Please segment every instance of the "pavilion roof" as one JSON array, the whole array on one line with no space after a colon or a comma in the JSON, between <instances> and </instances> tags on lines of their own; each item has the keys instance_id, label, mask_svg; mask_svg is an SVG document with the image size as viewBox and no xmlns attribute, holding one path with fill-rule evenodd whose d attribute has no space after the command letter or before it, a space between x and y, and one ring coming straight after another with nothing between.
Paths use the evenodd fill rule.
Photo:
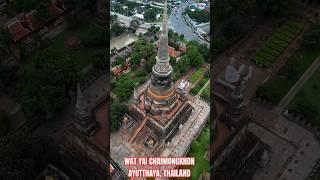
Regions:
<instances>
[{"instance_id":1,"label":"pavilion roof","mask_svg":"<svg viewBox=\"0 0 320 180\"><path fill-rule=\"evenodd\" d=\"M31 30L34 31L38 29L45 24L43 20L38 16L38 12L35 10L34 10L30 12L25 15L25 18L28 25Z\"/></svg>"},{"instance_id":2,"label":"pavilion roof","mask_svg":"<svg viewBox=\"0 0 320 180\"><path fill-rule=\"evenodd\" d=\"M23 26L21 22L22 21L17 20L13 22L7 26L10 33L13 36L13 40L16 42L22 39L28 35L28 34L32 32L31 31Z\"/></svg>"}]
</instances>

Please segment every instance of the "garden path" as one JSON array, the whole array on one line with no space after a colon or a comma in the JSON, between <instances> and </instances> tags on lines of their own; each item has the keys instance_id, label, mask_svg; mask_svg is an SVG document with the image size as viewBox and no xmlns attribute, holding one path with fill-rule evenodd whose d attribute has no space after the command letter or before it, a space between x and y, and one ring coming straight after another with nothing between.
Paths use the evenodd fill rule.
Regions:
<instances>
[{"instance_id":1,"label":"garden path","mask_svg":"<svg viewBox=\"0 0 320 180\"><path fill-rule=\"evenodd\" d=\"M295 96L303 86L314 73L320 66L320 57L318 57L309 67L300 78L296 83L290 90L282 99L278 105L277 110L284 110L290 102Z\"/></svg>"}]
</instances>

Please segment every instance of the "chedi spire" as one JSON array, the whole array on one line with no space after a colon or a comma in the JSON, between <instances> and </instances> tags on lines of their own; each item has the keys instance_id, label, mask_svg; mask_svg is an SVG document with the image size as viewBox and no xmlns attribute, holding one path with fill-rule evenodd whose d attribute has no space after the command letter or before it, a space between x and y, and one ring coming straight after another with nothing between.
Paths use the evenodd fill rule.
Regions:
<instances>
[{"instance_id":1,"label":"chedi spire","mask_svg":"<svg viewBox=\"0 0 320 180\"><path fill-rule=\"evenodd\" d=\"M93 114L91 109L89 105L85 99L80 87L79 83L78 82L77 89L77 99L76 106L74 114L74 124L79 131L85 135L90 136L94 133L97 128L98 125Z\"/></svg>"}]
</instances>

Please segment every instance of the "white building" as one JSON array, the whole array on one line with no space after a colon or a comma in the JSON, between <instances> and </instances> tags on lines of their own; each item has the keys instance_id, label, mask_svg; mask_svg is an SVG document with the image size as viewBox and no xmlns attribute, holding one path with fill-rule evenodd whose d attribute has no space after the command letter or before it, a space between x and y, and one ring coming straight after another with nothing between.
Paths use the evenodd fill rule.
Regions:
<instances>
[{"instance_id":1,"label":"white building","mask_svg":"<svg viewBox=\"0 0 320 180\"><path fill-rule=\"evenodd\" d=\"M136 14L132 17L135 19L140 21L144 21L144 15L142 14Z\"/></svg>"}]
</instances>

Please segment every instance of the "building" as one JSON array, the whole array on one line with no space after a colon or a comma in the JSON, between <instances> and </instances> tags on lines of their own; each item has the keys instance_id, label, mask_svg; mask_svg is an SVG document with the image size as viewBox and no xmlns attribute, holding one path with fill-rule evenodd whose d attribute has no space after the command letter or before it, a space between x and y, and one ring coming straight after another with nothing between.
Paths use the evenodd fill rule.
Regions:
<instances>
[{"instance_id":1,"label":"building","mask_svg":"<svg viewBox=\"0 0 320 180\"><path fill-rule=\"evenodd\" d=\"M243 95L243 91L246 87L246 82L251 78L252 74L252 68L243 64L238 66L234 63L235 59L231 59L230 63L225 70L224 74L217 79L213 81L213 87L214 85L213 94L215 99L226 108L221 114L220 121L227 125L229 129L236 128L239 124L244 114L246 108L244 102Z\"/></svg>"},{"instance_id":2,"label":"building","mask_svg":"<svg viewBox=\"0 0 320 180\"><path fill-rule=\"evenodd\" d=\"M67 9L64 4L62 0L58 0L53 2L49 1L47 2L46 7L53 18L46 19L41 17L40 18L38 12L35 10L30 10L32 11L26 13L22 18L16 18L16 17L10 20L6 26L9 32L12 36L14 42L24 42L25 44L29 44L32 40L32 36L34 33L38 33L38 35L42 36L60 24L64 23L64 18L65 14L69 12L70 9Z\"/></svg>"},{"instance_id":3,"label":"building","mask_svg":"<svg viewBox=\"0 0 320 180\"><path fill-rule=\"evenodd\" d=\"M181 54L185 52L186 52L186 46L183 46L183 43L180 44L179 42L179 50L175 50L175 48L170 46L168 46L168 53L170 58L176 58L180 57ZM156 48L159 49L160 45L160 41L157 41L156 44Z\"/></svg>"},{"instance_id":4,"label":"building","mask_svg":"<svg viewBox=\"0 0 320 180\"><path fill-rule=\"evenodd\" d=\"M24 27L20 21L18 20L16 20L9 24L8 25L7 27L10 34L12 35L14 43L15 42L17 42L27 37L31 32L28 28Z\"/></svg>"},{"instance_id":5,"label":"building","mask_svg":"<svg viewBox=\"0 0 320 180\"><path fill-rule=\"evenodd\" d=\"M212 173L213 178L218 180L227 179L253 179L254 173L260 168L262 168L267 165L270 155L270 148L262 141L252 132L248 128L244 127L241 131L238 132L226 148L229 151L225 151L213 162L213 175Z\"/></svg>"},{"instance_id":6,"label":"building","mask_svg":"<svg viewBox=\"0 0 320 180\"><path fill-rule=\"evenodd\" d=\"M190 83L180 80L174 83L171 76L173 68L170 64L170 59L168 41L167 6L167 2L165 1L162 29L159 40L159 46L156 58L156 64L153 66L150 80L141 86L134 89L132 98L130 99L129 108L130 113L119 120L120 126L119 130L110 134L110 155L113 163L119 167L118 169L122 171L126 174L129 167L124 166L124 157L154 156L175 156L173 157L185 156L188 151L193 140L198 137L206 123L210 112L209 104L197 97L193 96L188 93ZM153 166L152 169L166 168ZM113 179L117 179L115 176Z\"/></svg>"},{"instance_id":7,"label":"building","mask_svg":"<svg viewBox=\"0 0 320 180\"><path fill-rule=\"evenodd\" d=\"M144 15L142 14L136 14L132 17L135 19L140 21L144 21Z\"/></svg>"},{"instance_id":8,"label":"building","mask_svg":"<svg viewBox=\"0 0 320 180\"><path fill-rule=\"evenodd\" d=\"M107 171L108 165L107 160L109 149L108 136L107 105L108 107L107 98L108 91L106 82L108 81L106 74L97 79L83 90L82 90L78 84L77 91L77 100L73 115L70 123L64 128L62 137L59 141L61 145L61 158L65 166L70 169L73 175L82 179L91 179L102 180L107 178Z\"/></svg>"}]
</instances>

